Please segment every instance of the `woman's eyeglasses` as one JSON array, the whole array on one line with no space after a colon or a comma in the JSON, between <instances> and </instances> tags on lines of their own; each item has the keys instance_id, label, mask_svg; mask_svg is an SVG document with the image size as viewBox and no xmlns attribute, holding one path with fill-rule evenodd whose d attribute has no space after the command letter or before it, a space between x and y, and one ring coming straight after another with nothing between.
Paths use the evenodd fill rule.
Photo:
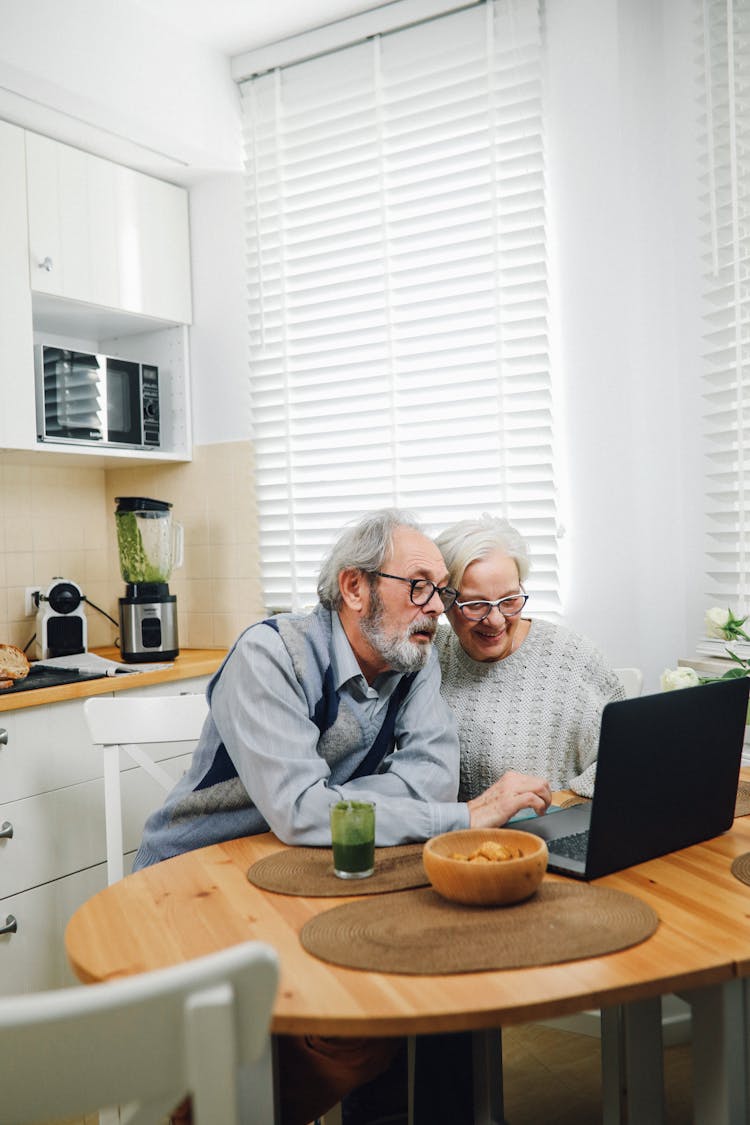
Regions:
<instances>
[{"instance_id":1,"label":"woman's eyeglasses","mask_svg":"<svg viewBox=\"0 0 750 1125\"><path fill-rule=\"evenodd\" d=\"M522 593L507 596L493 601L486 600L456 601L455 605L466 619L478 622L488 617L493 608L497 608L505 618L511 618L517 616L525 606L529 595Z\"/></svg>"}]
</instances>

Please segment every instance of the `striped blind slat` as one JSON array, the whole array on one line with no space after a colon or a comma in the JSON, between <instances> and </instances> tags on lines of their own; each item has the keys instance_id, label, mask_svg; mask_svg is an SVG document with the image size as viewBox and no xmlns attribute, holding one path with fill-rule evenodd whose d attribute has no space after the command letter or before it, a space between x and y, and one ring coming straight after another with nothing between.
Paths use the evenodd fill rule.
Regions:
<instances>
[{"instance_id":1,"label":"striped blind slat","mask_svg":"<svg viewBox=\"0 0 750 1125\"><path fill-rule=\"evenodd\" d=\"M750 607L750 273L747 268L750 257L750 154L746 144L750 129L748 62L750 44L747 5L725 0L703 0L696 4L699 49L697 55L701 92L700 118L701 168L699 194L703 223L704 374L703 379L705 471L705 590L707 602L746 612Z\"/></svg>"},{"instance_id":2,"label":"striped blind slat","mask_svg":"<svg viewBox=\"0 0 750 1125\"><path fill-rule=\"evenodd\" d=\"M542 34L537 0L493 0L247 81L242 86L246 165L247 254L253 420L264 590L269 608L305 608L314 602L318 564L342 524L373 508L394 505L415 509L431 532L484 509L507 516L529 539L533 562L530 586L538 613L559 612L554 421L548 338Z\"/></svg>"}]
</instances>

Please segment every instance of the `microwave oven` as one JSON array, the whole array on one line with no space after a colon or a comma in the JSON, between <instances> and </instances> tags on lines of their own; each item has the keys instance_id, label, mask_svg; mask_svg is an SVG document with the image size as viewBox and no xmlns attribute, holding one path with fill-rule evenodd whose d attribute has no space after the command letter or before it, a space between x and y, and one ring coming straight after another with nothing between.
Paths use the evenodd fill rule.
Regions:
<instances>
[{"instance_id":1,"label":"microwave oven","mask_svg":"<svg viewBox=\"0 0 750 1125\"><path fill-rule=\"evenodd\" d=\"M156 365L38 343L35 347L37 434L40 441L154 450L160 446L159 398L159 373Z\"/></svg>"}]
</instances>

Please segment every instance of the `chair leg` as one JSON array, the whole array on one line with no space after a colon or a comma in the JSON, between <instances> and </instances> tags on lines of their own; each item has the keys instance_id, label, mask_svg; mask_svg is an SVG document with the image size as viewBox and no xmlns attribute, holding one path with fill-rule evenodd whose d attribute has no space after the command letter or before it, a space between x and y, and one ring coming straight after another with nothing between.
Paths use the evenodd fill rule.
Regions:
<instances>
[{"instance_id":1,"label":"chair leg","mask_svg":"<svg viewBox=\"0 0 750 1125\"><path fill-rule=\"evenodd\" d=\"M241 1125L279 1125L279 1105L276 1068L275 1045L270 1040L261 1057L253 1063L244 1065L240 1068L238 1080Z\"/></svg>"},{"instance_id":2,"label":"chair leg","mask_svg":"<svg viewBox=\"0 0 750 1125\"><path fill-rule=\"evenodd\" d=\"M124 873L122 820L119 763L119 746L113 745L103 747L103 761L107 866L107 878L110 885L122 879Z\"/></svg>"},{"instance_id":3,"label":"chair leg","mask_svg":"<svg viewBox=\"0 0 750 1125\"><path fill-rule=\"evenodd\" d=\"M234 995L230 984L222 982L188 997L185 1002L185 1047L188 1072L193 1076L193 1118L197 1125L208 1125L220 1121L230 1125L239 1125L236 1053L234 1023Z\"/></svg>"}]
</instances>

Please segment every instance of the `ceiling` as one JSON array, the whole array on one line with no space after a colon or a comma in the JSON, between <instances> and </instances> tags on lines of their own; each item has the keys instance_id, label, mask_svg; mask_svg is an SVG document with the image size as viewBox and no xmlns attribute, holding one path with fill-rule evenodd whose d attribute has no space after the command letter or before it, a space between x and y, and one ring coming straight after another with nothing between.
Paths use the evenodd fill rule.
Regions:
<instances>
[{"instance_id":1,"label":"ceiling","mask_svg":"<svg viewBox=\"0 0 750 1125\"><path fill-rule=\"evenodd\" d=\"M268 0L130 0L154 17L187 37L217 49L229 57L383 5L375 0Z\"/></svg>"}]
</instances>

